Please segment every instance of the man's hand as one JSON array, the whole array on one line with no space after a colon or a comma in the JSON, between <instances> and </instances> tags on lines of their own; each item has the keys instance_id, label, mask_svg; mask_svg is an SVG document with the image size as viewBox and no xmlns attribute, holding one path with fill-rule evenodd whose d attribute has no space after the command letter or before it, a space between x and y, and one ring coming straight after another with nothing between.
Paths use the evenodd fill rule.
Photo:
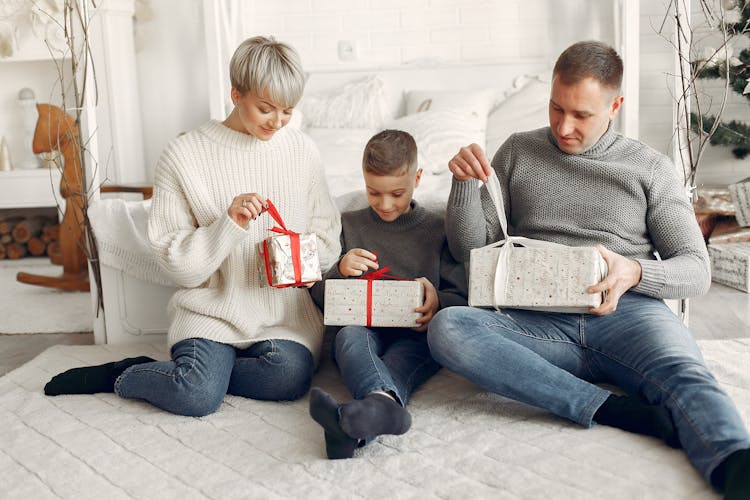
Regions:
<instances>
[{"instance_id":1,"label":"man's hand","mask_svg":"<svg viewBox=\"0 0 750 500\"><path fill-rule=\"evenodd\" d=\"M629 290L640 282L641 278L641 266L637 261L630 259L611 251L600 245L596 245L597 249L603 257L608 267L608 275L603 280L587 289L587 293L600 293L607 290L607 296L605 301L598 307L589 309L590 314L601 315L610 314L616 310L620 297Z\"/></svg>"},{"instance_id":2,"label":"man's hand","mask_svg":"<svg viewBox=\"0 0 750 500\"><path fill-rule=\"evenodd\" d=\"M439 301L436 290L430 281L423 277L415 279L423 284L425 297L423 305L415 309L415 311L423 315L415 321L421 325L412 329L419 332L423 332L427 330L430 321L437 311L439 306Z\"/></svg>"},{"instance_id":3,"label":"man's hand","mask_svg":"<svg viewBox=\"0 0 750 500\"><path fill-rule=\"evenodd\" d=\"M376 255L366 250L358 248L354 248L347 252L342 258L339 263L339 272L344 277L360 276L369 269L373 269L374 270L379 268Z\"/></svg>"},{"instance_id":4,"label":"man's hand","mask_svg":"<svg viewBox=\"0 0 750 500\"><path fill-rule=\"evenodd\" d=\"M448 166L455 179L459 181L464 181L473 178L478 179L486 183L491 172L491 166L484 152L480 146L476 144L472 144L461 148L459 152L448 162Z\"/></svg>"}]
</instances>

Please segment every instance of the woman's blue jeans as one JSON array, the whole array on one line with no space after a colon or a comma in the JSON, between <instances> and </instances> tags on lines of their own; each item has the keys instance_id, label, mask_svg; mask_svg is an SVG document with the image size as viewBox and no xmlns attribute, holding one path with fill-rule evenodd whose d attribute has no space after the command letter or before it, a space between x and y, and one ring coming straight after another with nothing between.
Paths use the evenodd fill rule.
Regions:
<instances>
[{"instance_id":1,"label":"woman's blue jeans","mask_svg":"<svg viewBox=\"0 0 750 500\"><path fill-rule=\"evenodd\" d=\"M217 411L226 393L259 400L293 400L302 397L309 389L314 369L313 357L309 350L301 344L287 340L269 340L256 343L246 349L239 350L232 346L205 339L196 338L180 341L171 348L172 361L160 361L136 365L125 370L115 383L115 392L122 397L142 399L162 409L176 414L190 416L203 416Z\"/></svg>"},{"instance_id":2,"label":"woman's blue jeans","mask_svg":"<svg viewBox=\"0 0 750 500\"><path fill-rule=\"evenodd\" d=\"M587 427L592 426L592 417L610 393L594 384L608 383L644 398L650 403L663 405L669 410L689 460L710 483L710 473L729 455L740 449L750 448L750 437L733 403L706 367L698 347L689 331L661 300L630 292L620 298L617 311L605 316L553 313L506 309L499 311L462 307L440 310L430 323L428 341L433 356L442 365L492 392L547 410Z\"/></svg>"},{"instance_id":3,"label":"woman's blue jeans","mask_svg":"<svg viewBox=\"0 0 750 500\"><path fill-rule=\"evenodd\" d=\"M430 354L425 333L406 329L387 328L381 329L373 329L360 326L347 326L338 331L334 341L334 356L344 382L354 399L363 399L369 394L376 391L389 392L397 397L401 405L405 407L412 392L440 369Z\"/></svg>"}]
</instances>

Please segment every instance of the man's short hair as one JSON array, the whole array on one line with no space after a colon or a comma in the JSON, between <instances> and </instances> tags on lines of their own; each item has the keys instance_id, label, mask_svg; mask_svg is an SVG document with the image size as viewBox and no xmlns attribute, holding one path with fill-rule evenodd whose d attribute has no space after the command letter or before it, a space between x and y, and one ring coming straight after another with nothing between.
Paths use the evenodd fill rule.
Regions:
<instances>
[{"instance_id":1,"label":"man's short hair","mask_svg":"<svg viewBox=\"0 0 750 500\"><path fill-rule=\"evenodd\" d=\"M413 137L405 131L388 129L381 131L370 139L364 149L362 165L365 172L372 173L376 175L400 175L415 172L417 167L417 146Z\"/></svg>"},{"instance_id":2,"label":"man's short hair","mask_svg":"<svg viewBox=\"0 0 750 500\"><path fill-rule=\"evenodd\" d=\"M298 103L302 96L305 84L305 77L299 56L293 47L287 44L277 41L272 37L257 36L248 39L241 43L232 56L230 63L230 84L243 94L249 91L259 95L266 91L271 100L286 107L293 107Z\"/></svg>"},{"instance_id":3,"label":"man's short hair","mask_svg":"<svg viewBox=\"0 0 750 500\"><path fill-rule=\"evenodd\" d=\"M560 78L565 84L576 84L586 78L592 78L598 81L602 86L620 92L623 74L623 64L622 60L615 50L607 44L596 41L583 41L574 44L567 48L559 57L554 67L553 75Z\"/></svg>"}]
</instances>

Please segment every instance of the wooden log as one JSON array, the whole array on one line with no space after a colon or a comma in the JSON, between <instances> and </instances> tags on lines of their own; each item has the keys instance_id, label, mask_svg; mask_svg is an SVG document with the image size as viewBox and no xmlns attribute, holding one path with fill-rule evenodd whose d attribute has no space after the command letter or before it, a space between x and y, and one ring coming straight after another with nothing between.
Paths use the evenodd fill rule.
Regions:
<instances>
[{"instance_id":1,"label":"wooden log","mask_svg":"<svg viewBox=\"0 0 750 500\"><path fill-rule=\"evenodd\" d=\"M0 243L0 260L2 260L6 258L6 249L4 244Z\"/></svg>"},{"instance_id":2,"label":"wooden log","mask_svg":"<svg viewBox=\"0 0 750 500\"><path fill-rule=\"evenodd\" d=\"M6 255L8 259L19 259L25 257L27 254L27 248L25 244L13 243L9 243L11 244L6 245Z\"/></svg>"},{"instance_id":3,"label":"wooden log","mask_svg":"<svg viewBox=\"0 0 750 500\"><path fill-rule=\"evenodd\" d=\"M43 219L39 218L28 218L17 223L12 229L11 233L15 242L20 243L26 243L33 237L38 236L41 232L43 224Z\"/></svg>"},{"instance_id":4,"label":"wooden log","mask_svg":"<svg viewBox=\"0 0 750 500\"><path fill-rule=\"evenodd\" d=\"M47 244L38 237L32 237L27 244L28 253L33 256L40 256L45 255L46 248Z\"/></svg>"},{"instance_id":5,"label":"wooden log","mask_svg":"<svg viewBox=\"0 0 750 500\"><path fill-rule=\"evenodd\" d=\"M0 235L10 234L14 226L24 218L20 217L7 217L0 221Z\"/></svg>"},{"instance_id":6,"label":"wooden log","mask_svg":"<svg viewBox=\"0 0 750 500\"><path fill-rule=\"evenodd\" d=\"M13 239L11 235L9 234L3 234L1 235L0 236L0 244L4 244L3 245L13 242Z\"/></svg>"},{"instance_id":7,"label":"wooden log","mask_svg":"<svg viewBox=\"0 0 750 500\"><path fill-rule=\"evenodd\" d=\"M45 225L42 229L41 239L47 243L59 240L60 236L60 226L59 222L54 224L49 224Z\"/></svg>"}]
</instances>

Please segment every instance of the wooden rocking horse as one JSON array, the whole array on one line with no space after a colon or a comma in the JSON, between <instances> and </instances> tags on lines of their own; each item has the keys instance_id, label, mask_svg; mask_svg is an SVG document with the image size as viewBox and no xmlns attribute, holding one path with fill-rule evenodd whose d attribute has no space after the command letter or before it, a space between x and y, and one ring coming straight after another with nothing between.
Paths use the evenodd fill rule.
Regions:
<instances>
[{"instance_id":1,"label":"wooden rocking horse","mask_svg":"<svg viewBox=\"0 0 750 500\"><path fill-rule=\"evenodd\" d=\"M40 103L37 107L39 115L33 139L33 153L38 154L45 152L59 151L65 160L60 187L60 193L65 202L65 210L60 225L60 257L52 261L63 265L63 273L58 276L47 276L21 272L17 273L17 280L24 283L57 288L74 291L89 291L88 265L85 250L84 210L86 193L79 144L79 134L73 118L58 107L52 105Z\"/></svg>"}]
</instances>

